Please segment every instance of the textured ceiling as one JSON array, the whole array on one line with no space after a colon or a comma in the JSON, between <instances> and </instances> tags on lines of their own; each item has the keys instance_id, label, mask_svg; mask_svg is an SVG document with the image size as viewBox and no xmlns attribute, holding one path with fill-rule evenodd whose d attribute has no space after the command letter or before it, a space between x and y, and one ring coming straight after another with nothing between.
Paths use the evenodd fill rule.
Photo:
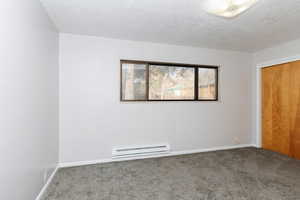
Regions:
<instances>
[{"instance_id":1,"label":"textured ceiling","mask_svg":"<svg viewBox=\"0 0 300 200\"><path fill-rule=\"evenodd\" d=\"M41 0L53 21L61 32L133 40L203 47L234 50L252 52L279 44L288 41L300 38L300 0L261 0L250 9L238 17L231 19L225 19L208 14L202 10L201 4L204 0Z\"/></svg>"}]
</instances>

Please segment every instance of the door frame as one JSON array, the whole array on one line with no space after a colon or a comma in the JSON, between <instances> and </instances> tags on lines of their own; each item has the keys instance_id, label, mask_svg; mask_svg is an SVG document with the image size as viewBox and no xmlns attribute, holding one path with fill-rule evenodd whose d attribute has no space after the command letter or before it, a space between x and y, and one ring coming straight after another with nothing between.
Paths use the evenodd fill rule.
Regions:
<instances>
[{"instance_id":1,"label":"door frame","mask_svg":"<svg viewBox=\"0 0 300 200\"><path fill-rule=\"evenodd\" d=\"M263 68L286 63L298 61L300 60L300 55L294 55L296 56L292 56L284 58L272 60L258 64L256 66L256 112L255 110L256 114L255 113L256 119L255 121L256 125L256 139L255 144L257 148L261 148L262 146L262 101L261 103L262 94L261 76L261 72Z\"/></svg>"}]
</instances>

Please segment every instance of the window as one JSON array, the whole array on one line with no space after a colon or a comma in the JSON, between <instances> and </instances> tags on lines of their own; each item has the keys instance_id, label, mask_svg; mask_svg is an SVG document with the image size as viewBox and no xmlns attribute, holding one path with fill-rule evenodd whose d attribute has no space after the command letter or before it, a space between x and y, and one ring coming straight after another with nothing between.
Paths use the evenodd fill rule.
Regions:
<instances>
[{"instance_id":1,"label":"window","mask_svg":"<svg viewBox=\"0 0 300 200\"><path fill-rule=\"evenodd\" d=\"M218 101L218 67L210 66L165 63L138 61L121 60L121 101Z\"/></svg>"},{"instance_id":2,"label":"window","mask_svg":"<svg viewBox=\"0 0 300 200\"><path fill-rule=\"evenodd\" d=\"M125 100L146 100L146 71L146 64L145 64L124 63L123 65L122 63L122 99Z\"/></svg>"},{"instance_id":3,"label":"window","mask_svg":"<svg viewBox=\"0 0 300 200\"><path fill-rule=\"evenodd\" d=\"M194 90L195 90L195 68L179 67L167 66L153 65L149 65L149 100L183 100L187 99L192 100L195 98Z\"/></svg>"},{"instance_id":4,"label":"window","mask_svg":"<svg viewBox=\"0 0 300 200\"><path fill-rule=\"evenodd\" d=\"M213 100L217 98L217 71L216 69L208 68L198 68L198 99L203 100Z\"/></svg>"}]
</instances>

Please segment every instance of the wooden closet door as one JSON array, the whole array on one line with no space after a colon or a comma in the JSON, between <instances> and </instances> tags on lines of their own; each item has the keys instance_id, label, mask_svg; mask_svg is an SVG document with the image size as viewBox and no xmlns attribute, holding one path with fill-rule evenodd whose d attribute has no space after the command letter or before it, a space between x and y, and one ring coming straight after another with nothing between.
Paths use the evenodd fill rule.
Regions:
<instances>
[{"instance_id":1,"label":"wooden closet door","mask_svg":"<svg viewBox=\"0 0 300 200\"><path fill-rule=\"evenodd\" d=\"M289 80L289 69L288 65L284 65L280 66L276 66L264 68L262 70L262 106L263 110L262 114L263 142L262 144L263 148L278 152L283 154L290 155L290 149L289 110L289 100L288 96Z\"/></svg>"},{"instance_id":2,"label":"wooden closet door","mask_svg":"<svg viewBox=\"0 0 300 200\"><path fill-rule=\"evenodd\" d=\"M300 61L264 68L262 70L262 147L267 149L300 159L300 93Z\"/></svg>"},{"instance_id":3,"label":"wooden closet door","mask_svg":"<svg viewBox=\"0 0 300 200\"><path fill-rule=\"evenodd\" d=\"M300 159L300 61L296 61L298 62L294 62L290 63L290 117L291 137L291 142L290 155L295 158Z\"/></svg>"}]
</instances>

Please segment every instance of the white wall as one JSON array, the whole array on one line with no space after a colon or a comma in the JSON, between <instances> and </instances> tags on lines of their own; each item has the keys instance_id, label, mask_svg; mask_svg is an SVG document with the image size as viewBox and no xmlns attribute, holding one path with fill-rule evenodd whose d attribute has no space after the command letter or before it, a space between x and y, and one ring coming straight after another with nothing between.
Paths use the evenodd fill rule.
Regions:
<instances>
[{"instance_id":1,"label":"white wall","mask_svg":"<svg viewBox=\"0 0 300 200\"><path fill-rule=\"evenodd\" d=\"M260 110L258 101L260 101L260 97L258 95L259 91L258 87L258 79L260 75L257 72L257 65L267 66L276 64L283 63L296 59L300 59L300 39L278 45L271 48L266 49L256 52L253 56L252 81L253 79L252 88L252 123L252 127L254 127L254 133L253 142L256 143L261 141L261 137L258 132L261 128L259 122L260 119L259 114Z\"/></svg>"},{"instance_id":2,"label":"white wall","mask_svg":"<svg viewBox=\"0 0 300 200\"><path fill-rule=\"evenodd\" d=\"M254 63L256 64L268 62L270 61L284 59L293 56L298 55L299 57L300 53L300 39L298 40L296 40L292 41L266 49L259 51L254 54Z\"/></svg>"},{"instance_id":3,"label":"white wall","mask_svg":"<svg viewBox=\"0 0 300 200\"><path fill-rule=\"evenodd\" d=\"M44 183L44 170L49 168L49 172L54 168L58 161L58 34L48 18L38 0L9 0L1 2L0 11L0 122L0 164L0 199L7 200L33 200L38 194Z\"/></svg>"},{"instance_id":4,"label":"white wall","mask_svg":"<svg viewBox=\"0 0 300 200\"><path fill-rule=\"evenodd\" d=\"M241 144L250 144L252 140L251 135L251 74L252 59L251 54L228 51L222 51L187 47L118 40L95 37L66 34L60 34L60 162L71 162L110 158L113 146L152 144L169 142L173 151L198 149L234 145L234 139L238 138ZM119 76L120 70L119 59L131 59L214 65L221 65L220 74L220 102L157 102L123 103L119 102L120 84Z\"/></svg>"}]
</instances>

